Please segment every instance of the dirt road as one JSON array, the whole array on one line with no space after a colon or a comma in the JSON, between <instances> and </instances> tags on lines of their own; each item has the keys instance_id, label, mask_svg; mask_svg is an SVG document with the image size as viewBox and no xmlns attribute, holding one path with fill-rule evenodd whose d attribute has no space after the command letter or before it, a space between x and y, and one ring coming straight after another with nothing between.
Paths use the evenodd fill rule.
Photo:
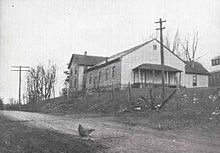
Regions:
<instances>
[{"instance_id":1,"label":"dirt road","mask_svg":"<svg viewBox=\"0 0 220 153\"><path fill-rule=\"evenodd\" d=\"M154 129L151 129L145 126L134 126L122 124L112 121L112 116L103 117L91 115L80 115L60 116L56 116L44 114L36 113L23 112L11 111L1 111L0 114L6 116L11 119L15 120L26 121L25 124L29 126L34 126L40 128L44 128L58 131L58 132L71 134L78 135L77 128L79 123L86 127L94 128L97 130L91 135L94 139L108 146L110 148L105 152L112 153L120 153L122 152L131 153L172 153L220 153L220 136L212 134L207 134L202 132L198 130L193 130L165 131L158 131Z\"/></svg>"}]
</instances>

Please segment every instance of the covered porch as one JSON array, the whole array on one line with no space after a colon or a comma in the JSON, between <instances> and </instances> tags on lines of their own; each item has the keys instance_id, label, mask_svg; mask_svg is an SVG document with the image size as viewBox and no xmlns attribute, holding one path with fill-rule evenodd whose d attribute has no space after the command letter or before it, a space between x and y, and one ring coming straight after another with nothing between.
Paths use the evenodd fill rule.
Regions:
<instances>
[{"instance_id":1,"label":"covered porch","mask_svg":"<svg viewBox=\"0 0 220 153\"><path fill-rule=\"evenodd\" d=\"M161 84L162 82L162 75L161 71L162 69L161 65L157 64L150 64L146 63L141 65L133 69L133 83L136 84L140 85L142 87L146 86L148 84ZM164 77L165 84L166 86L175 87L180 85L181 75L181 70L165 65L164 64L165 79Z\"/></svg>"}]
</instances>

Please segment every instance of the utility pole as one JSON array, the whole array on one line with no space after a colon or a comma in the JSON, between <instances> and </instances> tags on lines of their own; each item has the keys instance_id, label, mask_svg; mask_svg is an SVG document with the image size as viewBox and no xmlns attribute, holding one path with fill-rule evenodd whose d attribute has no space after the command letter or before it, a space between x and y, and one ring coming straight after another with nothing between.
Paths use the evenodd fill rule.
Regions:
<instances>
[{"instance_id":1,"label":"utility pole","mask_svg":"<svg viewBox=\"0 0 220 153\"><path fill-rule=\"evenodd\" d=\"M161 68L162 78L162 99L166 98L165 97L165 89L164 85L165 87L164 82L164 77L165 79L164 70L164 58L163 43L163 29L164 29L166 28L162 26L162 23L167 21L166 20L162 20L161 17L158 22L155 22L156 24L159 23L160 27L155 30L160 30L160 44L161 58L161 66L162 70Z\"/></svg>"},{"instance_id":2,"label":"utility pole","mask_svg":"<svg viewBox=\"0 0 220 153\"><path fill-rule=\"evenodd\" d=\"M19 104L21 104L21 72L24 71L28 71L29 73L29 67L27 66L11 66L11 67L16 69L10 71L18 71L19 73Z\"/></svg>"}]
</instances>

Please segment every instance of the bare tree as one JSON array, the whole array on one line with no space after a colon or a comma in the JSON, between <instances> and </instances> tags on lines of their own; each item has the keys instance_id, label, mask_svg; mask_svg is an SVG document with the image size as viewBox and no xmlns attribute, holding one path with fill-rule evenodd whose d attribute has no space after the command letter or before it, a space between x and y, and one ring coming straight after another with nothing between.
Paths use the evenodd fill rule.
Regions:
<instances>
[{"instance_id":1,"label":"bare tree","mask_svg":"<svg viewBox=\"0 0 220 153\"><path fill-rule=\"evenodd\" d=\"M191 62L193 62L199 59L200 58L202 57L200 57L196 58L196 54L198 43L198 39L199 41L198 36L198 32L196 32L193 36L192 43L190 43L190 39L189 38L185 38L185 40L182 44L183 51L185 55L185 60Z\"/></svg>"},{"instance_id":2,"label":"bare tree","mask_svg":"<svg viewBox=\"0 0 220 153\"><path fill-rule=\"evenodd\" d=\"M40 64L35 68L31 68L30 71L29 75L27 77L27 92L28 102L32 102L34 103L38 101L48 99L51 97L54 90L54 86L56 81L56 65L54 64L51 65L49 61L49 65L47 69L41 64Z\"/></svg>"},{"instance_id":3,"label":"bare tree","mask_svg":"<svg viewBox=\"0 0 220 153\"><path fill-rule=\"evenodd\" d=\"M179 48L181 41L179 33L179 30L177 30L173 39L173 41L171 40L168 34L165 36L164 41L164 45L168 47L173 53L179 54Z\"/></svg>"},{"instance_id":4,"label":"bare tree","mask_svg":"<svg viewBox=\"0 0 220 153\"><path fill-rule=\"evenodd\" d=\"M194 62L198 60L202 57L205 55L199 56L197 57L196 53L198 45L199 38L198 35L198 30L193 36L191 40L189 36L187 38L186 36L183 42L179 34L179 30L177 30L174 38L173 41L170 38L168 34L165 36L164 41L164 45L168 47L171 51L177 55L182 58L186 61L193 62L193 66L194 64Z\"/></svg>"}]
</instances>

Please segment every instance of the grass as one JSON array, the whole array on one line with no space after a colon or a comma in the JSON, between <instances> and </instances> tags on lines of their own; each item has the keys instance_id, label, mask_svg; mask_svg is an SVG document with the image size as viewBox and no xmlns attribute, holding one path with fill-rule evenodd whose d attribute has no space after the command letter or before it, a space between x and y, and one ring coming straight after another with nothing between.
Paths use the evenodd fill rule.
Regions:
<instances>
[{"instance_id":1,"label":"grass","mask_svg":"<svg viewBox=\"0 0 220 153\"><path fill-rule=\"evenodd\" d=\"M117 115L118 119L115 119L121 122L129 123L129 122L134 124L139 125L139 124L148 126L154 129L161 130L167 130L184 129L188 128L207 129L214 131L220 134L219 130L220 126L220 114L216 115L212 114L215 110L220 111L220 98L217 98L217 88L198 88L196 89L183 89L178 91L175 95L166 105L162 110L157 111L153 111L149 110L145 112L127 113ZM214 95L214 99L210 98Z\"/></svg>"},{"instance_id":2,"label":"grass","mask_svg":"<svg viewBox=\"0 0 220 153\"><path fill-rule=\"evenodd\" d=\"M83 140L76 136L63 134L52 131L26 126L22 123L17 121L12 121L1 115L0 116L0 152L3 153L93 153L104 150L105 146L102 145L95 141L91 140Z\"/></svg>"}]
</instances>

